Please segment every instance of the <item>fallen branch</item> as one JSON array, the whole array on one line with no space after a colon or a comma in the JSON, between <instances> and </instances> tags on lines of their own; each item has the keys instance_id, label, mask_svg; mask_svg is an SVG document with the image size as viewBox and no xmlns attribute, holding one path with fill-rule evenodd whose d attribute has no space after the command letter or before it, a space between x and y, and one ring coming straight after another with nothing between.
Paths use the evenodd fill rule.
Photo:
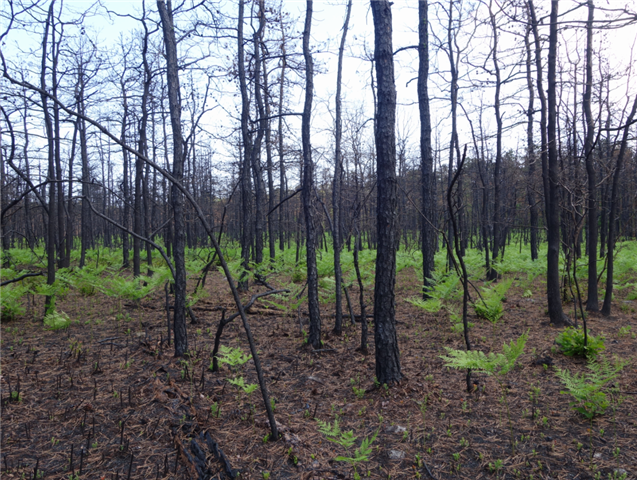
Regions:
<instances>
[{"instance_id":1,"label":"fallen branch","mask_svg":"<svg viewBox=\"0 0 637 480\"><path fill-rule=\"evenodd\" d=\"M41 276L44 275L42 272L31 272L22 275L19 277L4 281L5 282L0 283L0 286L4 286L12 283L17 282L29 277Z\"/></svg>"}]
</instances>

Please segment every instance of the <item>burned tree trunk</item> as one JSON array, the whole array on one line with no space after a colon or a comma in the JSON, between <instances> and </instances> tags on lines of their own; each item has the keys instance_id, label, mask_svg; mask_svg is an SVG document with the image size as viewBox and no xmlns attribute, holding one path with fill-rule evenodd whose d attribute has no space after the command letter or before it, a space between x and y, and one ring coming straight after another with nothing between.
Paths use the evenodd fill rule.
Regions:
<instances>
[{"instance_id":1,"label":"burned tree trunk","mask_svg":"<svg viewBox=\"0 0 637 480\"><path fill-rule=\"evenodd\" d=\"M176 182L181 182L183 178L184 154L184 143L181 128L181 108L175 31L173 22L171 1L157 0L157 6L160 14L166 52L167 70L167 80L170 116L173 135L173 177ZM186 310L186 283L185 252L185 224L183 194L174 183L171 188L172 192L172 203L174 215L174 234L173 255L175 271L175 283L174 290L175 294L174 313L175 357L181 357L186 353L188 348L185 314Z\"/></svg>"},{"instance_id":2,"label":"burned tree trunk","mask_svg":"<svg viewBox=\"0 0 637 480\"><path fill-rule=\"evenodd\" d=\"M376 127L375 138L377 162L377 251L374 298L374 321L376 372L377 381L383 384L396 383L402 378L398 345L395 324L395 296L394 292L396 271L397 224L396 218L397 198L395 129L396 101L392 39L392 19L390 1L370 1L374 21L375 59L378 103L376 111Z\"/></svg>"}]
</instances>

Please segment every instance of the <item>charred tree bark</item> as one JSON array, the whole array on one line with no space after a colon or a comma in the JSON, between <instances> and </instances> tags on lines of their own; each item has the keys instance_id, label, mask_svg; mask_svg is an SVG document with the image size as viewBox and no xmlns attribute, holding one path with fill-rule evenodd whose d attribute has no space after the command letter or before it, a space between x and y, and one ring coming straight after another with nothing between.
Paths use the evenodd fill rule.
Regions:
<instances>
[{"instance_id":1,"label":"charred tree bark","mask_svg":"<svg viewBox=\"0 0 637 480\"><path fill-rule=\"evenodd\" d=\"M593 0L588 0L588 17L586 25L586 69L585 88L583 96L583 107L585 116L586 130L584 149L586 167L588 182L588 240L587 244L588 262L588 288L586 310L595 312L599 310L597 280L597 255L598 231L597 218L598 214L597 201L597 183L595 167L593 159L593 152L595 129L591 106L593 75L592 71L593 55L593 36L594 4Z\"/></svg>"},{"instance_id":2,"label":"charred tree bark","mask_svg":"<svg viewBox=\"0 0 637 480\"><path fill-rule=\"evenodd\" d=\"M501 79L500 68L497 55L498 51L498 33L495 15L491 9L491 3L489 7L490 20L493 34L493 42L492 55L495 77L495 94L494 105L497 129L496 136L496 153L494 171L494 184L493 229L492 260L496 262L500 253L501 243L503 239L501 232L502 211L501 204L501 184L502 144L502 118L500 108L500 101ZM487 274L487 280L496 280L498 275L492 263L491 268Z\"/></svg>"},{"instance_id":3,"label":"charred tree bark","mask_svg":"<svg viewBox=\"0 0 637 480\"><path fill-rule=\"evenodd\" d=\"M541 149L542 178L543 184L545 212L545 216L548 222L548 216L550 200L549 189L548 158L547 121L548 108L546 96L543 84L543 78L541 38L539 34L538 22L533 1L534 0L528 0L528 8L531 21L531 26L534 38L535 55L537 82L537 89L540 102L540 127Z\"/></svg>"},{"instance_id":4,"label":"charred tree bark","mask_svg":"<svg viewBox=\"0 0 637 480\"><path fill-rule=\"evenodd\" d=\"M263 210L266 202L265 197L265 188L261 163L261 145L267 126L268 121L266 116L262 93L261 78L261 67L262 63L259 58L263 33L265 26L265 12L263 0L259 0L259 9L258 13L259 19L259 29L253 34L254 54L254 88L255 96L259 118L257 135L252 148L251 157L251 163L253 172L255 189L255 261L258 265L263 262L264 235L265 225L265 218Z\"/></svg>"},{"instance_id":5,"label":"charred tree bark","mask_svg":"<svg viewBox=\"0 0 637 480\"><path fill-rule=\"evenodd\" d=\"M52 107L53 113L54 155L57 185L56 189L57 201L57 234L56 238L58 263L58 268L64 268L70 266L70 256L67 258L65 254L64 241L65 224L64 211L64 187L62 181L61 150L60 141L60 110L58 105L54 103ZM57 39L56 35L56 29L52 23L51 36L51 87L53 95L57 98L58 94L58 65L60 50L60 46L62 42L62 32Z\"/></svg>"},{"instance_id":6,"label":"charred tree bark","mask_svg":"<svg viewBox=\"0 0 637 480\"><path fill-rule=\"evenodd\" d=\"M342 69L344 50L351 12L352 0L348 0L347 11L345 20L343 26L343 32L339 48L337 78L337 84L335 104L335 164L332 195L333 221L332 228L334 255L335 285L335 320L334 333L340 335L342 332L342 273L340 255L342 247L341 218L341 194L343 171L341 146L342 138L341 87L342 89Z\"/></svg>"},{"instance_id":7,"label":"charred tree bark","mask_svg":"<svg viewBox=\"0 0 637 480\"><path fill-rule=\"evenodd\" d=\"M177 49L172 13L172 6L170 0L166 3L162 0L158 0L157 3L163 31L167 65L167 80L170 116L173 135L173 177L177 182L181 182L183 178L184 154L184 143L181 128L181 113L180 90L178 72ZM174 291L175 295L174 312L175 356L180 357L186 353L188 348L185 314L186 310L186 283L185 252L185 229L183 195L179 188L173 183L172 188L172 203L174 215L174 236L173 255L175 271L175 282Z\"/></svg>"},{"instance_id":8,"label":"charred tree bark","mask_svg":"<svg viewBox=\"0 0 637 480\"><path fill-rule=\"evenodd\" d=\"M263 75L263 86L265 98L265 114L266 118L265 135L266 157L266 162L268 189L268 212L271 212L274 207L275 196L274 191L273 166L272 155L271 120L271 100L270 96L268 76L266 60L266 48L262 42L261 49L263 59L262 63ZM268 243L269 255L270 260L274 261L276 254L275 227L275 217L267 214Z\"/></svg>"},{"instance_id":9,"label":"charred tree bark","mask_svg":"<svg viewBox=\"0 0 637 480\"><path fill-rule=\"evenodd\" d=\"M85 264L86 251L91 245L92 228L91 221L90 208L88 204L89 193L90 175L87 139L86 128L86 124L83 119L79 119L79 133L80 149L82 188L81 219L81 250L79 266L81 269ZM80 86L78 96L78 110L82 115L86 115L84 95L85 85L85 75L82 63L79 73L79 80Z\"/></svg>"},{"instance_id":10,"label":"charred tree bark","mask_svg":"<svg viewBox=\"0 0 637 480\"><path fill-rule=\"evenodd\" d=\"M306 230L306 250L307 272L308 306L310 321L310 326L308 340L309 344L316 349L320 348L321 342L321 323L318 293L318 275L316 259L316 227L314 221L314 209L313 205L314 185L313 174L314 168L312 157L310 134L311 113L313 97L313 61L309 46L313 8L313 0L307 0L305 23L303 34L303 51L305 62L305 99L302 120L303 175L303 184L302 199Z\"/></svg>"},{"instance_id":11,"label":"charred tree bark","mask_svg":"<svg viewBox=\"0 0 637 480\"><path fill-rule=\"evenodd\" d=\"M558 157L556 132L557 128L557 116L556 109L557 105L556 90L557 81L556 72L557 44L558 0L551 0L550 28L548 60L548 130L547 134L548 142L548 184L549 192L547 213L548 241L547 266L547 296L550 321L556 326L563 326L570 323L563 311L560 290L559 263L560 233L559 199L560 185L558 170Z\"/></svg>"},{"instance_id":12,"label":"charred tree bark","mask_svg":"<svg viewBox=\"0 0 637 480\"><path fill-rule=\"evenodd\" d=\"M538 239L537 235L538 223L538 214L534 190L535 168L535 148L533 136L533 120L535 95L532 74L532 53L530 39L531 28L529 24L526 30L524 39L526 52L526 76L529 99L527 109L527 154L526 158L527 178L527 200L530 212L530 239L531 257L534 262L538 257Z\"/></svg>"},{"instance_id":13,"label":"charred tree bark","mask_svg":"<svg viewBox=\"0 0 637 480\"><path fill-rule=\"evenodd\" d=\"M150 90L152 75L147 57L149 32L146 24L145 7L145 3L142 1L142 7L144 14L142 20L144 31L142 39L143 87L141 102L141 116L139 122L139 134L138 148L139 152L146 156L148 155L147 126L148 124L148 101L150 94ZM142 159L137 157L135 163L135 189L134 212L134 223L133 230L137 235L142 236L145 230L144 219L147 215L144 215L144 190L145 186L144 171L144 163ZM134 276L140 276L141 272L141 252L142 246L140 238L135 236L133 242L133 272ZM148 249L148 257L150 257L150 249ZM146 232L147 235L151 232Z\"/></svg>"},{"instance_id":14,"label":"charred tree bark","mask_svg":"<svg viewBox=\"0 0 637 480\"><path fill-rule=\"evenodd\" d=\"M433 224L434 210L433 183L432 175L433 165L433 153L431 143L431 122L428 89L429 63L428 20L428 0L419 0L419 67L417 88L420 117L420 142L421 164L421 208L422 212L421 223L421 247L423 262L423 299L428 297L427 291L430 287L430 281L434 268L434 259L435 247L434 238L436 234Z\"/></svg>"},{"instance_id":15,"label":"charred tree bark","mask_svg":"<svg viewBox=\"0 0 637 480\"><path fill-rule=\"evenodd\" d=\"M614 257L614 247L616 236L615 230L618 198L619 192L619 180L623 163L623 158L626 153L629 130L637 111L637 96L635 99L625 127L615 170L613 177L612 193L610 205L608 236L607 271L606 290L603 304L601 312L605 317L611 315L611 305L613 289Z\"/></svg>"},{"instance_id":16,"label":"charred tree bark","mask_svg":"<svg viewBox=\"0 0 637 480\"><path fill-rule=\"evenodd\" d=\"M382 384L394 384L402 378L395 320L395 291L397 232L396 218L397 198L395 125L396 106L392 38L392 19L390 1L370 1L373 16L375 49L374 56L376 70L378 103L376 111L376 128L375 137L377 164L377 251L374 298L374 334L375 338L376 378Z\"/></svg>"},{"instance_id":17,"label":"charred tree bark","mask_svg":"<svg viewBox=\"0 0 637 480\"><path fill-rule=\"evenodd\" d=\"M250 217L252 208L251 195L251 169L250 162L252 158L252 139L249 130L249 101L245 68L244 37L243 33L244 13L244 0L239 0L238 37L238 74L242 101L241 118L241 130L243 146L243 159L240 166L241 186L241 197L242 207L241 254L243 262L242 266L245 271L249 270L250 253L252 241ZM240 291L248 291L248 278L245 273L239 278L238 287Z\"/></svg>"},{"instance_id":18,"label":"charred tree bark","mask_svg":"<svg viewBox=\"0 0 637 480\"><path fill-rule=\"evenodd\" d=\"M285 28L283 22L283 17L282 15L280 20L281 30L281 70L279 88L278 123L278 145L279 167L279 202L283 202L287 195L284 156L283 129L283 110L284 96L285 76L287 64L286 57L286 43ZM285 232L284 225L285 214L287 207L283 205L279 208L278 217L278 225L279 247L283 252L285 245Z\"/></svg>"},{"instance_id":19,"label":"charred tree bark","mask_svg":"<svg viewBox=\"0 0 637 480\"><path fill-rule=\"evenodd\" d=\"M130 214L129 199L129 185L128 181L130 166L129 153L127 149L123 147L123 178L122 185L124 205L123 207L122 224L125 228L128 228L128 222ZM126 90L127 88L124 82L123 73L120 82L123 98L123 106L122 121L120 139L124 145L126 142L126 133L128 118L128 103ZM123 253L122 268L128 268L130 264L129 259L129 236L126 231L122 231L122 245ZM167 247L170 256L170 243ZM78 118L78 122L82 121Z\"/></svg>"},{"instance_id":20,"label":"charred tree bark","mask_svg":"<svg viewBox=\"0 0 637 480\"><path fill-rule=\"evenodd\" d=\"M50 183L49 187L48 210L48 225L46 246L47 258L47 284L52 286L55 281L56 271L55 259L56 247L56 227L57 223L56 210L56 191L54 155L54 132L48 105L48 97L42 92L41 97L47 140L48 173L47 178ZM49 8L42 44L42 51L40 83L40 87L43 92L46 92L46 56L49 31L53 21L53 10L55 1L52 1ZM46 296L45 301L45 315L55 309L55 298L52 296Z\"/></svg>"}]
</instances>

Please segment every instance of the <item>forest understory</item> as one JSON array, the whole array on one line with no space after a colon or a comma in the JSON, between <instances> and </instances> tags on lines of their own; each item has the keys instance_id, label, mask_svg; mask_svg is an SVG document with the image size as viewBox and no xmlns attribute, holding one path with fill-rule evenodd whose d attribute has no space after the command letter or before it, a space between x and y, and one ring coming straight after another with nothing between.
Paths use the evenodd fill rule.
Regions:
<instances>
[{"instance_id":1,"label":"forest understory","mask_svg":"<svg viewBox=\"0 0 637 480\"><path fill-rule=\"evenodd\" d=\"M189 355L179 360L168 343L164 292L160 290L141 300L139 306L95 291L88 295L72 290L58 300L58 309L67 313L72 322L66 330L47 331L41 322L42 297L32 296L24 315L2 325L2 477L9 479L163 479L230 478L261 479L420 478L629 479L637 476L637 341L637 301L616 295L611 318L591 313L588 319L589 335L605 335L605 358L620 358L627 363L609 387L606 413L588 420L569 406L571 399L554 371L586 372L586 360L561 354L555 340L561 329L550 327L546 308L544 276L527 283L526 274L508 274L513 283L504 300L504 316L493 324L470 311L472 349L495 353L528 331L527 344L514 369L502 378L473 373L474 392L466 393L465 372L444 367L444 347L464 350L462 334L454 329L446 309L432 315L404 300L417 297L422 286L412 266L398 272L396 290L396 320L404 379L394 387L375 385L373 340L366 356L359 351L360 317L354 326L347 316L342 337L327 333L333 326L333 304L322 304L323 347L316 351L304 343L307 320L306 303L285 312L262 299L256 301L249 316L282 438L273 442L259 390L251 393L227 381L241 377L247 385L257 380L252 360L210 372L211 350L223 307L227 317L236 310L222 275L210 274L206 288L209 295L192 307L199 323L188 325ZM239 318L225 328L221 345L249 352ZM342 433L351 431L356 438L348 448L327 438L318 428L338 421ZM356 458L361 445L370 447L363 459L343 461L336 457ZM267 288L251 284L244 301ZM290 281L276 277L267 279L273 285ZM370 289L366 292L369 316L372 304ZM349 296L359 298L353 286Z\"/></svg>"}]
</instances>

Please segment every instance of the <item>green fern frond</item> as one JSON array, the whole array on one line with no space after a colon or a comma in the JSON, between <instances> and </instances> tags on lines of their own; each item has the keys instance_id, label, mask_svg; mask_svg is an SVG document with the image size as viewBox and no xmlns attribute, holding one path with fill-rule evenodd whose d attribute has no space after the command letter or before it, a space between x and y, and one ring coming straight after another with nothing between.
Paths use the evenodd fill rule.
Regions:
<instances>
[{"instance_id":1,"label":"green fern frond","mask_svg":"<svg viewBox=\"0 0 637 480\"><path fill-rule=\"evenodd\" d=\"M317 418L318 428L319 432L325 436L329 438L336 438L341 434L340 428L338 422L338 418L336 418L333 425L328 422L324 422L318 419Z\"/></svg>"},{"instance_id":2,"label":"green fern frond","mask_svg":"<svg viewBox=\"0 0 637 480\"><path fill-rule=\"evenodd\" d=\"M496 374L501 375L505 375L514 367L517 360L523 351L528 337L528 331L515 341L512 341L509 345L504 344L503 349L504 353L489 353L488 355L481 351L465 351L446 348L448 356L439 356L446 362L445 366L458 369L470 369L490 375Z\"/></svg>"},{"instance_id":3,"label":"green fern frond","mask_svg":"<svg viewBox=\"0 0 637 480\"><path fill-rule=\"evenodd\" d=\"M604 414L610 404L604 390L608 391L607 386L611 381L618 377L621 371L628 362L617 360L612 365L607 359L603 358L598 361L592 361L587 366L591 373L571 374L568 370L556 369L556 375L562 382L565 388L560 394L568 394L572 396L574 400L570 405L573 409L589 419Z\"/></svg>"}]
</instances>

